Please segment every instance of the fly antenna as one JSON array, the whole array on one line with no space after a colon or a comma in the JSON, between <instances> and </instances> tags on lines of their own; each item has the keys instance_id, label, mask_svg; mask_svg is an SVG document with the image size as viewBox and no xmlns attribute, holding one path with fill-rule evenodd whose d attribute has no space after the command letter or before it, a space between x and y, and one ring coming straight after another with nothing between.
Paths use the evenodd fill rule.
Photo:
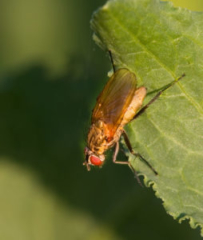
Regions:
<instances>
[{"instance_id":1,"label":"fly antenna","mask_svg":"<svg viewBox=\"0 0 203 240\"><path fill-rule=\"evenodd\" d=\"M115 67L115 63L114 63L112 54L111 50L108 50L110 57L111 63L113 68L114 74L116 70Z\"/></svg>"}]
</instances>

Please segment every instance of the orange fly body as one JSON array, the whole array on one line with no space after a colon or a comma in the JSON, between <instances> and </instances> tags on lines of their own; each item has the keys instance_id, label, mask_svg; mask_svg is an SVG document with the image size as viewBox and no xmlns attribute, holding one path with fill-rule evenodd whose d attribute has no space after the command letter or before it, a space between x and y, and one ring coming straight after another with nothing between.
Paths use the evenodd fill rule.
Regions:
<instances>
[{"instance_id":1,"label":"orange fly body","mask_svg":"<svg viewBox=\"0 0 203 240\"><path fill-rule=\"evenodd\" d=\"M87 145L85 148L85 156L86 158L84 164L87 168L87 170L90 170L90 166L102 166L105 159L104 153L115 145L115 150L113 156L113 162L121 164L127 164L132 168L128 161L117 161L116 158L119 151L119 140L121 136L123 136L126 144L131 153L143 160L157 175L157 173L149 163L138 153L134 153L127 135L124 129L125 125L142 114L164 91L173 85L182 78L185 74L162 88L151 101L141 108L142 104L147 92L144 86L137 88L137 81L134 73L125 68L116 70L113 63L114 73L110 78L102 91L98 97L96 104L92 112L91 123L87 138ZM112 56L110 52L110 56L113 64ZM137 177L135 170L133 169Z\"/></svg>"}]
</instances>

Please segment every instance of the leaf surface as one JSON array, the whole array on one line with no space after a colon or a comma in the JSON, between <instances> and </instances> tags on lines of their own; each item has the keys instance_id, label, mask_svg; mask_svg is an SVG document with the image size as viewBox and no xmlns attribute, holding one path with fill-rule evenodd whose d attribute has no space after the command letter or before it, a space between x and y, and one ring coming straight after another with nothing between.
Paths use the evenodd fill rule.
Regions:
<instances>
[{"instance_id":1,"label":"leaf surface","mask_svg":"<svg viewBox=\"0 0 203 240\"><path fill-rule=\"evenodd\" d=\"M129 156L131 163L138 172L143 175L146 185L152 185L158 197L162 199L167 212L180 222L185 219L189 219L191 227L203 226L203 109L203 99L202 95L203 87L203 14L180 8L176 8L169 2L160 2L156 0L110 0L93 15L92 26L96 43L105 50L111 49L116 68L127 68L136 74L139 86L143 85L147 88L149 93L161 88L185 73L186 77L168 90L137 119L126 127L133 147L139 153L157 170L159 176L155 176L151 170L144 163L130 155ZM153 97L155 93L147 95L144 105Z\"/></svg>"}]
</instances>

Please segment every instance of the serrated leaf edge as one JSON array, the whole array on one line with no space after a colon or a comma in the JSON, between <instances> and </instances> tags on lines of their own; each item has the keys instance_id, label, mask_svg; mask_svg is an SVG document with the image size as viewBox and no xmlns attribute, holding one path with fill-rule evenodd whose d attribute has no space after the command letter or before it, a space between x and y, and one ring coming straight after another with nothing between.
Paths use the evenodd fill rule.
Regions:
<instances>
[{"instance_id":1,"label":"serrated leaf edge","mask_svg":"<svg viewBox=\"0 0 203 240\"><path fill-rule=\"evenodd\" d=\"M141 173L140 176L141 174L144 178L144 180L143 180L146 187L152 187L153 191L154 190L156 197L162 200L162 205L163 203L164 208L169 215L170 215L176 220L180 223L187 219L189 220L189 224L191 227L191 228L195 229L199 227L200 227L200 233L203 238L203 224L196 222L194 218L186 214L185 215L180 217L180 215L178 216L172 211L169 210L170 206L170 204L166 204L168 203L160 196L156 182L148 178L147 175Z\"/></svg>"}]
</instances>

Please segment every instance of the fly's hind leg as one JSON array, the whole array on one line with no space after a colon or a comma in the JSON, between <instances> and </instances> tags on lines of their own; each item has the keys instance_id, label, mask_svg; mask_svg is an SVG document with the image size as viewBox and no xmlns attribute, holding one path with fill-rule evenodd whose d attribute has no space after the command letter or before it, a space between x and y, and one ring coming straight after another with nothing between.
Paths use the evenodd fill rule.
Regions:
<instances>
[{"instance_id":1,"label":"fly's hind leg","mask_svg":"<svg viewBox=\"0 0 203 240\"><path fill-rule=\"evenodd\" d=\"M136 178L139 184L139 185L143 187L142 183L141 182L137 173L130 163L129 161L118 161L116 160L119 150L119 142L116 142L114 153L113 157L113 161L115 164L119 164L128 165L132 171L133 171Z\"/></svg>"},{"instance_id":2,"label":"fly's hind leg","mask_svg":"<svg viewBox=\"0 0 203 240\"><path fill-rule=\"evenodd\" d=\"M139 159L145 163L154 173L156 175L158 175L157 171L152 167L148 161L144 158L142 156L140 153L135 153L132 148L131 144L126 132L125 131L124 129L122 134L124 138L125 144L126 142L126 145L131 153L132 154L137 157L139 157Z\"/></svg>"},{"instance_id":3,"label":"fly's hind leg","mask_svg":"<svg viewBox=\"0 0 203 240\"><path fill-rule=\"evenodd\" d=\"M179 81L184 77L185 77L185 74L182 74L179 78L173 81L160 90L147 104L140 109L140 110L134 117L131 121L132 121L138 117L143 113L144 113L147 108L159 98L162 93L171 87Z\"/></svg>"},{"instance_id":4,"label":"fly's hind leg","mask_svg":"<svg viewBox=\"0 0 203 240\"><path fill-rule=\"evenodd\" d=\"M111 50L108 50L111 62L113 68L114 74L116 72L116 68L115 65L112 54Z\"/></svg>"}]
</instances>

